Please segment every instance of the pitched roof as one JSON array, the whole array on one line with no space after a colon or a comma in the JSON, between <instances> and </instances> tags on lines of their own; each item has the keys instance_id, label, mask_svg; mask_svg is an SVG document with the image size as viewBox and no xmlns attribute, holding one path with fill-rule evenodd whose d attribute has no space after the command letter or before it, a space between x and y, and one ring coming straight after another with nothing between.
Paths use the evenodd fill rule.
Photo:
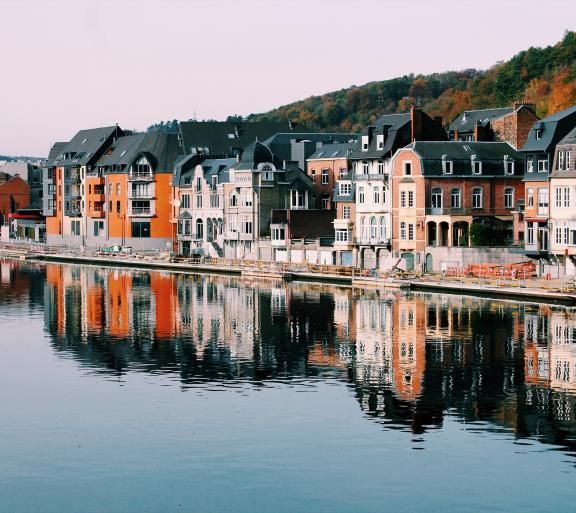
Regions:
<instances>
[{"instance_id":1,"label":"pitched roof","mask_svg":"<svg viewBox=\"0 0 576 513\"><path fill-rule=\"evenodd\" d=\"M124 169L126 166L131 165L138 156L143 155L147 157L151 164L155 172L173 173L174 165L181 152L177 134L154 131L150 132L123 136L118 138L110 147L106 153L100 157L96 164L98 166L116 166L118 171Z\"/></svg>"},{"instance_id":2,"label":"pitched roof","mask_svg":"<svg viewBox=\"0 0 576 513\"><path fill-rule=\"evenodd\" d=\"M54 160L61 154L68 143L69 142L57 142L52 145L52 146L49 152L47 163L48 166L54 166Z\"/></svg>"},{"instance_id":3,"label":"pitched roof","mask_svg":"<svg viewBox=\"0 0 576 513\"><path fill-rule=\"evenodd\" d=\"M105 144L111 139L113 135L121 136L124 132L117 126L104 127L91 129L81 130L66 144L59 156L55 160L57 166L80 166L85 165L97 159Z\"/></svg>"},{"instance_id":4,"label":"pitched roof","mask_svg":"<svg viewBox=\"0 0 576 513\"><path fill-rule=\"evenodd\" d=\"M565 136L558 142L558 145L562 145L567 144L573 145L576 144L576 124L575 127Z\"/></svg>"},{"instance_id":5,"label":"pitched roof","mask_svg":"<svg viewBox=\"0 0 576 513\"><path fill-rule=\"evenodd\" d=\"M183 146L183 153L188 154L220 155L233 156L255 140L264 140L279 132L291 132L289 123L271 122L242 122L190 121L188 122L180 122L180 134Z\"/></svg>"},{"instance_id":6,"label":"pitched roof","mask_svg":"<svg viewBox=\"0 0 576 513\"><path fill-rule=\"evenodd\" d=\"M443 161L452 161L452 173L445 176L473 176L471 161L474 160L482 162L482 169L480 177L491 176L504 176L504 159L514 160L514 176L521 176L523 172L523 161L521 153L516 150L507 142L471 142L455 141L439 142L417 141L406 147L412 149L418 154L422 161L422 167L424 175L438 175L444 176Z\"/></svg>"},{"instance_id":7,"label":"pitched roof","mask_svg":"<svg viewBox=\"0 0 576 513\"><path fill-rule=\"evenodd\" d=\"M534 123L529 133L525 144L521 150L523 152L546 152L551 151L552 147L554 146L576 126L576 106L571 107L547 117ZM536 138L537 134L539 134L540 138Z\"/></svg>"},{"instance_id":8,"label":"pitched roof","mask_svg":"<svg viewBox=\"0 0 576 513\"><path fill-rule=\"evenodd\" d=\"M411 113L401 113L399 114L389 114L381 116L374 125L368 127L363 135L367 135L371 131L374 135L379 134L384 134L384 145L381 149L377 147L377 137L372 137L367 151L362 150L362 140L360 139L350 157L351 159L381 158L398 148L410 142L410 135Z\"/></svg>"},{"instance_id":9,"label":"pitched roof","mask_svg":"<svg viewBox=\"0 0 576 513\"><path fill-rule=\"evenodd\" d=\"M348 157L356 147L356 142L352 143L341 143L325 144L322 146L306 160L321 160L340 159Z\"/></svg>"},{"instance_id":10,"label":"pitched roof","mask_svg":"<svg viewBox=\"0 0 576 513\"><path fill-rule=\"evenodd\" d=\"M266 163L271 163L278 168L282 168L283 160L276 156L268 146L258 141L256 141L245 148L239 161L237 164L233 165L233 168L237 170L243 170L256 169L259 164Z\"/></svg>"},{"instance_id":11,"label":"pitched roof","mask_svg":"<svg viewBox=\"0 0 576 513\"><path fill-rule=\"evenodd\" d=\"M512 107L508 107L504 108L499 108L476 110L468 110L459 115L448 127L451 132L455 131L464 132L474 131L475 126L479 124L486 127L491 121L512 113L515 109Z\"/></svg>"}]
</instances>

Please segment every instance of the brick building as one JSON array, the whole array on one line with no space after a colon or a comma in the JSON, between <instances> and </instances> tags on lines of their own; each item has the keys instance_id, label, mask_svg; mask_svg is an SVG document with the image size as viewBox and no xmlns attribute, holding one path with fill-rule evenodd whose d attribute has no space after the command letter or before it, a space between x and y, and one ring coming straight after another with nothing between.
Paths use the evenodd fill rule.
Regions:
<instances>
[{"instance_id":1,"label":"brick building","mask_svg":"<svg viewBox=\"0 0 576 513\"><path fill-rule=\"evenodd\" d=\"M517 244L521 241L514 238L514 213L518 207L518 200L523 198L523 158L509 143L467 142L415 142L397 152L393 160L392 171L392 209L393 229L392 248L396 257L404 258L407 268L418 267L432 268L432 248L440 246L469 246L473 242L477 245L508 245ZM482 235L472 242L471 229L473 224L483 225Z\"/></svg>"},{"instance_id":2,"label":"brick building","mask_svg":"<svg viewBox=\"0 0 576 513\"><path fill-rule=\"evenodd\" d=\"M15 212L19 209L25 208L29 205L30 197L30 186L25 180L18 176L13 177L5 176L6 180L0 186L0 226L6 223L8 215Z\"/></svg>"}]
</instances>

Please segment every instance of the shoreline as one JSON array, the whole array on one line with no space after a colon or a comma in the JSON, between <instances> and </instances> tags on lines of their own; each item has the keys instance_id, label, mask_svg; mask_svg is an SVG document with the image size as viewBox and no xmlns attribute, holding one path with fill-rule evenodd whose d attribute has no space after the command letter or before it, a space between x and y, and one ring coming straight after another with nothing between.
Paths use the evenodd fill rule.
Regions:
<instances>
[{"instance_id":1,"label":"shoreline","mask_svg":"<svg viewBox=\"0 0 576 513\"><path fill-rule=\"evenodd\" d=\"M240 277L272 279L287 281L299 281L323 283L361 288L374 288L421 292L444 293L494 299L505 299L522 302L559 304L576 307L576 292L572 293L538 287L521 286L521 282L493 285L462 279L443 279L439 281L419 279L400 279L348 276L326 273L302 271L281 271L229 265L194 264L145 259L102 256L86 256L74 254L64 254L36 252L13 248L0 248L0 257L29 261L60 263L70 263L151 270L161 270L187 274L231 275Z\"/></svg>"}]
</instances>

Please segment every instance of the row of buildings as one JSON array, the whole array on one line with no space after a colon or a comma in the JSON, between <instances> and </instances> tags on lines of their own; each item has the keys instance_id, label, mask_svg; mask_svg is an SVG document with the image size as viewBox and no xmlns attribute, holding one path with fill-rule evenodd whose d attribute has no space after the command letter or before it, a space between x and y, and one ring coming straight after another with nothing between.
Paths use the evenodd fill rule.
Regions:
<instances>
[{"instance_id":1,"label":"row of buildings","mask_svg":"<svg viewBox=\"0 0 576 513\"><path fill-rule=\"evenodd\" d=\"M79 131L70 141L53 144L42 178L42 210L36 222L45 226L47 244L94 247L119 246L142 250L164 250L180 254L284 262L326 264L385 270L400 265L436 272L447 265L487 262L515 262L528 258L538 259L540 272L576 275L576 148L576 106L540 120L530 103L516 103L512 107L464 112L448 126L415 107L409 113L384 115L361 133L313 133L287 123L251 122L180 122L178 133L133 133L114 126Z\"/></svg>"}]
</instances>

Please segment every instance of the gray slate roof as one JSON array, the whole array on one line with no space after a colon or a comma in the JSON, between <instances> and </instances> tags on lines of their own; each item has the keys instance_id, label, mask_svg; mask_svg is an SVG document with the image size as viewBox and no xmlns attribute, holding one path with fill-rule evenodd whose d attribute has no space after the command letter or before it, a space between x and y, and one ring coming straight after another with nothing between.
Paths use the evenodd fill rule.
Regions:
<instances>
[{"instance_id":1,"label":"gray slate roof","mask_svg":"<svg viewBox=\"0 0 576 513\"><path fill-rule=\"evenodd\" d=\"M80 166L89 164L97 159L105 148L114 135L120 136L124 134L118 126L111 126L84 130L80 130L65 146L60 155L70 154L70 158L55 158L56 166Z\"/></svg>"},{"instance_id":2,"label":"gray slate roof","mask_svg":"<svg viewBox=\"0 0 576 513\"><path fill-rule=\"evenodd\" d=\"M500 108L476 110L471 110L465 111L452 122L449 126L449 131L468 132L474 131L475 126L479 124L485 127L492 121L499 118L514 112L514 108L510 107L505 108Z\"/></svg>"},{"instance_id":3,"label":"gray slate roof","mask_svg":"<svg viewBox=\"0 0 576 513\"><path fill-rule=\"evenodd\" d=\"M200 153L206 155L234 156L242 149L256 140L264 140L279 132L291 132L289 123L269 122L239 122L193 121L191 122L180 122L180 133L183 145L183 154L193 154Z\"/></svg>"},{"instance_id":4,"label":"gray slate roof","mask_svg":"<svg viewBox=\"0 0 576 513\"><path fill-rule=\"evenodd\" d=\"M345 158L351 154L356 148L356 143L335 143L331 144L325 144L322 146L307 159L308 160L322 159L323 160L338 159Z\"/></svg>"},{"instance_id":5,"label":"gray slate roof","mask_svg":"<svg viewBox=\"0 0 576 513\"><path fill-rule=\"evenodd\" d=\"M259 164L266 163L272 163L275 167L279 169L283 167L282 159L276 156L268 146L258 141L256 141L245 148L239 162L234 165L234 169L241 170L247 170L256 169Z\"/></svg>"},{"instance_id":6,"label":"gray slate roof","mask_svg":"<svg viewBox=\"0 0 576 513\"><path fill-rule=\"evenodd\" d=\"M49 152L47 163L47 166L52 167L55 165L54 160L61 154L68 143L69 142L57 142L55 143L54 143Z\"/></svg>"},{"instance_id":7,"label":"gray slate roof","mask_svg":"<svg viewBox=\"0 0 576 513\"><path fill-rule=\"evenodd\" d=\"M97 166L116 166L115 171L121 171L133 163L139 156L143 155L149 160L154 172L167 173L172 173L174 169L174 165L181 152L177 134L152 131L150 132L119 137L111 146L107 152L96 163Z\"/></svg>"},{"instance_id":8,"label":"gray slate roof","mask_svg":"<svg viewBox=\"0 0 576 513\"><path fill-rule=\"evenodd\" d=\"M576 125L576 106L573 106L534 123L525 144L521 150L524 153L551 152L557 143L573 129ZM536 138L537 130L541 130L541 135L540 140Z\"/></svg>"},{"instance_id":9,"label":"gray slate roof","mask_svg":"<svg viewBox=\"0 0 576 513\"><path fill-rule=\"evenodd\" d=\"M353 159L374 159L383 158L394 151L399 147L402 147L410 142L410 135L411 113L402 113L400 114L389 114L381 116L371 128L375 131L367 151L362 151L362 141L360 137L355 149L349 157ZM377 141L376 134L382 134L383 130L387 130L383 149L377 149ZM363 135L369 133L367 129Z\"/></svg>"},{"instance_id":10,"label":"gray slate roof","mask_svg":"<svg viewBox=\"0 0 576 513\"><path fill-rule=\"evenodd\" d=\"M565 136L558 142L558 145L572 145L576 144L576 124L573 129Z\"/></svg>"},{"instance_id":11,"label":"gray slate roof","mask_svg":"<svg viewBox=\"0 0 576 513\"><path fill-rule=\"evenodd\" d=\"M488 176L511 176L504 173L504 164L505 156L514 161L514 176L523 176L523 159L521 153L516 150L507 142L465 142L461 141L431 142L417 141L407 146L416 152L422 160L423 172L425 176L444 176L448 178L452 176L476 176L480 178ZM480 175L474 175L472 171L472 155L476 155L476 160L482 162L482 171ZM443 171L443 160L453 161L453 173L446 176ZM446 158L442 159L445 154Z\"/></svg>"}]
</instances>

